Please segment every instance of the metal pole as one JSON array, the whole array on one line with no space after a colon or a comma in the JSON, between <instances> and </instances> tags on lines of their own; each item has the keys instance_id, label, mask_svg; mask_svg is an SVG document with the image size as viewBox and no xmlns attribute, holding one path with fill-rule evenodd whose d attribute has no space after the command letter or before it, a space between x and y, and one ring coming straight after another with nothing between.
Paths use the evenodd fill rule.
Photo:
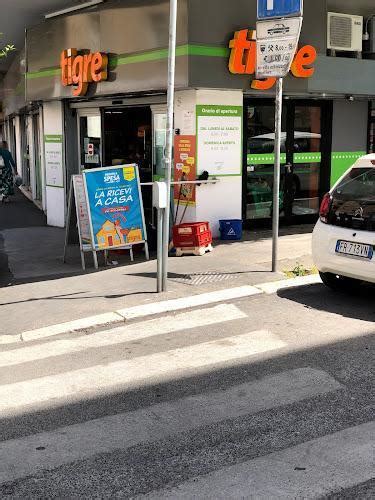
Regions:
<instances>
[{"instance_id":1,"label":"metal pole","mask_svg":"<svg viewBox=\"0 0 375 500\"><path fill-rule=\"evenodd\" d=\"M165 211L163 225L163 241L162 276L162 290L167 292L168 266L169 240L170 210L171 181L172 175L172 154L174 133L173 126L174 98L175 76L176 31L177 19L177 0L170 0L170 16L169 39L168 74L168 95L167 128L165 167L165 179L167 191L167 207Z\"/></svg>"},{"instance_id":2,"label":"metal pole","mask_svg":"<svg viewBox=\"0 0 375 500\"><path fill-rule=\"evenodd\" d=\"M272 255L272 272L277 272L278 254L279 223L279 207L280 185L280 171L281 137L282 111L282 102L283 82L283 78L278 78L276 86L275 117L275 138L274 157L275 155L274 170L273 197L273 232Z\"/></svg>"},{"instance_id":3,"label":"metal pole","mask_svg":"<svg viewBox=\"0 0 375 500\"><path fill-rule=\"evenodd\" d=\"M162 266L163 244L163 224L165 209L157 209L157 293L162 293Z\"/></svg>"}]
</instances>

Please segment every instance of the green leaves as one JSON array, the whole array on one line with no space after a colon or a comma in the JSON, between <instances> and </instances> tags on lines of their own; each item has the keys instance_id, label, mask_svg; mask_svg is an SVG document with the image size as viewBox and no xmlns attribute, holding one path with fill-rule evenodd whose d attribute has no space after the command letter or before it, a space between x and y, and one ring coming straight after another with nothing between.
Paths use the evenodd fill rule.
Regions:
<instances>
[{"instance_id":1,"label":"green leaves","mask_svg":"<svg viewBox=\"0 0 375 500\"><path fill-rule=\"evenodd\" d=\"M12 44L8 44L2 48L0 48L0 58L6 57L8 54L9 53L16 50L15 46ZM0 37L4 34L0 32Z\"/></svg>"}]
</instances>

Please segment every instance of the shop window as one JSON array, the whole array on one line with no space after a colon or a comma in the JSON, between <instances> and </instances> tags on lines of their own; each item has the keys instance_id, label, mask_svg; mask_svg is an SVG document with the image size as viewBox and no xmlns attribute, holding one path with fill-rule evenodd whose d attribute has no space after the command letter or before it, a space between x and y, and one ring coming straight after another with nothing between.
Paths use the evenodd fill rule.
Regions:
<instances>
[{"instance_id":1,"label":"shop window","mask_svg":"<svg viewBox=\"0 0 375 500\"><path fill-rule=\"evenodd\" d=\"M369 117L368 138L368 151L370 154L375 153L375 100L370 103Z\"/></svg>"},{"instance_id":2,"label":"shop window","mask_svg":"<svg viewBox=\"0 0 375 500\"><path fill-rule=\"evenodd\" d=\"M288 219L294 216L318 214L319 198L321 155L321 115L322 111L320 105L299 105L298 102L289 101L283 106L281 144L281 180L279 205L280 215ZM272 218L275 134L274 129L274 105L270 104L254 104L246 107L247 121L245 128L246 132L247 156L246 185L246 220L263 219L268 219Z\"/></svg>"},{"instance_id":3,"label":"shop window","mask_svg":"<svg viewBox=\"0 0 375 500\"><path fill-rule=\"evenodd\" d=\"M255 105L246 107L246 109L247 155L246 190L246 217L248 220L259 219L269 219L272 215L274 148L275 139L274 128L274 109L273 105ZM282 163L285 164L286 135L286 115L284 109L282 123L281 150L282 154L281 159ZM281 192L281 200L284 193Z\"/></svg>"}]
</instances>

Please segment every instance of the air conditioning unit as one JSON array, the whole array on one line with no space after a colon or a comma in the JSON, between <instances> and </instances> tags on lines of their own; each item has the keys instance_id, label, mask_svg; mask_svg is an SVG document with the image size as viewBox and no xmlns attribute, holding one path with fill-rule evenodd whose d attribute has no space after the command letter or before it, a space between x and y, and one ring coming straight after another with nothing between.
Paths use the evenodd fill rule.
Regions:
<instances>
[{"instance_id":1,"label":"air conditioning unit","mask_svg":"<svg viewBox=\"0 0 375 500\"><path fill-rule=\"evenodd\" d=\"M342 51L362 52L363 22L363 17L361 16L350 15L338 13L328 12L327 41L327 48L331 50Z\"/></svg>"}]
</instances>

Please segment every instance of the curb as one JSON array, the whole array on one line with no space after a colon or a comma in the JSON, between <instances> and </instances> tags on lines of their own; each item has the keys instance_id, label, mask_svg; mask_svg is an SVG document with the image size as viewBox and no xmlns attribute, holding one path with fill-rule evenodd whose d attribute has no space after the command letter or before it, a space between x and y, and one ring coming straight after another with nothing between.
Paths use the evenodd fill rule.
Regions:
<instances>
[{"instance_id":1,"label":"curb","mask_svg":"<svg viewBox=\"0 0 375 500\"><path fill-rule=\"evenodd\" d=\"M34 341L69 333L82 332L96 327L117 326L122 324L129 320L143 318L169 312L173 312L216 303L221 302L264 294L269 295L276 293L280 290L321 283L320 275L311 275L307 276L273 282L269 282L252 286L244 286L232 288L164 301L127 308L108 313L92 316L73 321L49 326L24 332L16 335L4 335L0 336L0 345L8 345Z\"/></svg>"}]
</instances>

